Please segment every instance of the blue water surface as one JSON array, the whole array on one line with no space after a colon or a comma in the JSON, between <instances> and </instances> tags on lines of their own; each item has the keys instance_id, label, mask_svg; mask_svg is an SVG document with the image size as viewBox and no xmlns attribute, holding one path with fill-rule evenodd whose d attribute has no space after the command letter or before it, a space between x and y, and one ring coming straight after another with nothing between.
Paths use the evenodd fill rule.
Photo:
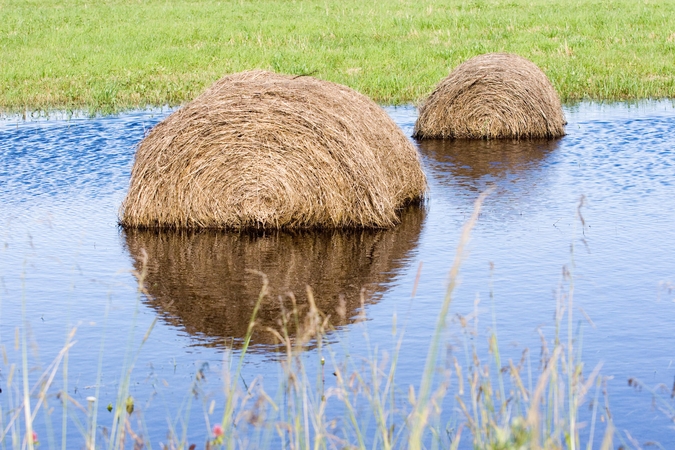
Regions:
<instances>
[{"instance_id":1,"label":"blue water surface","mask_svg":"<svg viewBox=\"0 0 675 450\"><path fill-rule=\"evenodd\" d=\"M655 406L651 394L628 385L636 378L648 386L666 385L662 398L673 407L670 393L675 375L675 207L675 109L669 101L634 104L587 104L565 107L567 136L549 142L417 142L430 188L424 208L406 213L402 226L394 231L362 234L234 236L202 235L181 237L127 234L117 224L118 210L126 192L135 149L148 130L170 113L170 109L133 112L111 117L25 120L11 117L0 121L0 337L4 358L0 372L3 429L8 426L20 391L22 339L25 335L31 381L50 368L74 328L74 344L68 353L66 378L59 367L47 400L52 411L35 419L44 446L60 445L62 403L56 394L61 388L76 402L86 410L89 396L97 397L99 433L113 421L105 406L113 402L126 369L134 364L129 386L151 445L158 448L171 430L180 435L186 423L188 440L201 446L222 413L223 381L230 347L237 356L261 281L244 269L267 271L282 290L311 284L336 318L339 295L345 299L347 312L328 339L339 357L366 358L376 348L392 351L402 330L404 336L399 354L397 385L418 385L463 225L480 193L491 188L463 260L444 339L447 353L460 355L464 341L457 317L479 311L475 342L487 361L487 334L496 326L504 360L518 360L527 347L535 371L543 334L550 343L555 333L556 300L569 293L570 283L562 272L572 273L574 327L586 372L601 364L618 441L660 441L667 449L675 436L669 416ZM255 335L240 379L249 385L256 379L274 388L280 375L278 348L261 333ZM413 107L385 108L408 136L418 113ZM150 249L146 292L137 290L143 248ZM310 347L303 357L310 370L320 370L318 349ZM444 418L462 418L449 394ZM72 442L83 442L80 431L71 422L66 431ZM260 323L274 324L276 308L269 306ZM366 322L356 323L364 286ZM195 375L201 370L207 378L195 391Z\"/></svg>"}]
</instances>

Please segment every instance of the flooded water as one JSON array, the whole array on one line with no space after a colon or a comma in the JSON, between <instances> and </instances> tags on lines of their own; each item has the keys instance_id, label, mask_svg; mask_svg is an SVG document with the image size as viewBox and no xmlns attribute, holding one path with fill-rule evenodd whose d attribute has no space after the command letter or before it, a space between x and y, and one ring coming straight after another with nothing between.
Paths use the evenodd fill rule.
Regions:
<instances>
[{"instance_id":1,"label":"flooded water","mask_svg":"<svg viewBox=\"0 0 675 450\"><path fill-rule=\"evenodd\" d=\"M154 447L166 439L168 430L187 422L189 440L202 444L208 433L205 415L217 423L223 394L220 376L225 348L240 349L266 273L271 294L263 301L242 376L246 383L261 375L266 386L275 386L280 373L277 341L264 329L276 326L281 311L293 308L292 291L298 308L307 309L308 284L319 308L329 314L336 329L328 338L341 356L366 355L365 347L393 348L392 326L406 330L399 355L398 385L417 387L463 225L479 193L492 188L471 238L450 315L479 312L479 328L486 337L494 315L504 358L519 358L524 348L531 348L534 359L540 348L539 330L552 339L557 291L563 281L563 266L573 271L575 325L583 328L582 355L587 372L601 362L617 432L625 442L658 440L666 447L675 440L675 432L667 415L654 407L650 393L629 387L628 380L635 377L649 386L666 385L664 400L670 404L675 368L675 109L668 101L638 104L583 104L565 109L568 135L556 141L418 142L430 190L425 206L404 211L401 226L389 231L241 234L124 232L117 226L118 208L126 192L135 148L146 132L171 111L141 111L113 117L24 121L10 118L0 121L0 338L5 356L0 372L3 429L8 423L8 405L17 404L16 391L21 365L21 332L26 331L31 374L42 373L60 352L72 327L76 327L75 344L69 352L67 384L59 371L52 390L66 389L85 409L88 395L99 398L98 422L105 427L113 420L105 405L114 402L124 368L134 361L131 389ZM45 446L60 445L60 401L53 395L46 400L55 411L36 420ZM416 118L415 108L387 108L391 115L409 136ZM195 400L193 379L202 369L210 382ZM309 346L304 359L309 367L318 367L317 350ZM446 335L449 346L460 345L455 321ZM66 431L74 443L82 441L80 431L71 423ZM209 415L210 399L219 400L214 414ZM486 338L477 337L478 347L487 349ZM144 334L158 320L144 344ZM137 292L139 278L146 290ZM367 322L356 320L365 311Z\"/></svg>"}]
</instances>

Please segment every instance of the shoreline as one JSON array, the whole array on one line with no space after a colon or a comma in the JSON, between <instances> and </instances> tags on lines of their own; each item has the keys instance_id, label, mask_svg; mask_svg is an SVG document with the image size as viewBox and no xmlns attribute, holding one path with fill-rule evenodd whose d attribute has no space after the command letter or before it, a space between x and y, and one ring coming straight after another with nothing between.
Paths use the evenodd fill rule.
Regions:
<instances>
[{"instance_id":1,"label":"shoreline","mask_svg":"<svg viewBox=\"0 0 675 450\"><path fill-rule=\"evenodd\" d=\"M7 124L51 122L64 122L130 116L137 114L145 116L150 114L164 115L180 109L184 105L171 106L166 104L162 106L149 106L145 108L132 108L111 112L97 112L93 114L85 109L71 111L62 109L28 111L24 113L14 113L0 112L0 124ZM643 109L652 111L661 108L667 111L675 109L675 98L665 98L655 99L648 98L644 99L622 100L587 100L563 103L562 107L565 115L572 114L580 108L585 109L587 116L589 107L595 108L599 117L605 109L612 109L612 117L631 111ZM417 108L417 104L411 103L405 104L378 104L386 111L401 108ZM617 109L620 104L621 108Z\"/></svg>"}]
</instances>

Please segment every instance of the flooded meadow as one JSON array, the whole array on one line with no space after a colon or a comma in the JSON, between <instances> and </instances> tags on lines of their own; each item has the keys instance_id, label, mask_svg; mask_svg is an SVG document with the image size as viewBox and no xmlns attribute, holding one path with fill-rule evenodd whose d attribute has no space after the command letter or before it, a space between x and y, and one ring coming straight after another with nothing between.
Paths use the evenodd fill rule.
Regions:
<instances>
[{"instance_id":1,"label":"flooded meadow","mask_svg":"<svg viewBox=\"0 0 675 450\"><path fill-rule=\"evenodd\" d=\"M300 357L306 368L328 386L340 361L367 366L372 355L397 355L396 395L407 402L409 385L418 387L462 230L480 193L489 192L468 243L443 336L439 367L467 358L467 342L488 359L490 333L498 334L502 362L525 360L535 373L541 359L542 339L550 346L556 334L556 305L573 291L572 324L575 346L587 374L599 367L616 431L615 446L657 441L667 448L675 441L673 425L675 362L675 115L672 102L658 101L633 104L581 104L565 107L567 136L551 141L420 141L416 143L430 188L425 204L404 209L399 226L390 230L242 233L125 231L118 226L119 207L127 191L136 145L170 110L137 111L109 117L5 118L0 121L0 342L3 357L0 379L3 432L10 429L22 398L20 380L26 372L32 386L56 358L59 364L47 396L32 398L45 404L34 425L45 447L60 446L63 435L80 447L87 424L63 423L64 409L59 391L68 392L73 417L96 407L98 432L104 445L120 385L127 382L146 444L159 448L170 432L201 448L226 408L223 387L243 348L248 348L239 377L242 386L264 385L271 398L284 398L274 390L285 373L279 364L285 349L273 332L286 312L296 310L301 317L315 303L331 325L321 345L310 339ZM455 399L453 380L441 405L449 436L465 418ZM409 137L418 113L414 107L387 107L388 113ZM590 438L592 400L581 406L579 424L582 443ZM301 324L291 321L285 326L290 340L299 339ZM328 402L327 416L342 417L344 411ZM281 439L275 429L258 443ZM256 309L256 323L248 343L249 322ZM468 321L474 325L468 335L462 324ZM63 352L73 328L72 347ZM470 439L464 436L461 447L470 448ZM268 293L258 302L264 282ZM595 431L596 446L603 432Z\"/></svg>"}]
</instances>

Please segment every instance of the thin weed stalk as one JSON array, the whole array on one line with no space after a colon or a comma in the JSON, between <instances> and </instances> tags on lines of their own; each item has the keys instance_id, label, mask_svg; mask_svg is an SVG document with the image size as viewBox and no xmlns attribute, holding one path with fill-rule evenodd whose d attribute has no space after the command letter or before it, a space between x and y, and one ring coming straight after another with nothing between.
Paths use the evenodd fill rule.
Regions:
<instances>
[{"instance_id":1,"label":"thin weed stalk","mask_svg":"<svg viewBox=\"0 0 675 450\"><path fill-rule=\"evenodd\" d=\"M21 335L22 369L23 393L23 407L25 423L26 442L29 450L34 450L34 445L31 409L29 393L28 366L27 343L26 333L28 328L27 324L26 315L25 272L26 268L25 266L26 262L24 260L24 269L22 272L21 280L22 284L22 299L21 303L22 307L22 321L24 329Z\"/></svg>"},{"instance_id":2,"label":"thin weed stalk","mask_svg":"<svg viewBox=\"0 0 675 450\"><path fill-rule=\"evenodd\" d=\"M222 420L222 425L224 440L227 444L228 449L233 449L235 440L233 436L233 429L234 425L233 416L235 401L238 385L238 381L241 375L245 357L251 338L255 324L255 319L263 299L268 293L268 287L269 283L266 275L260 272L251 271L261 276L263 283L259 296L253 310L251 319L249 323L239 358L238 365L235 375L232 379L226 392L227 398Z\"/></svg>"},{"instance_id":3,"label":"thin weed stalk","mask_svg":"<svg viewBox=\"0 0 675 450\"><path fill-rule=\"evenodd\" d=\"M141 299L141 295L149 295L145 287L145 281L147 274L147 252L143 251L141 270L133 272L137 279L137 297L128 340L125 362L120 377L119 387L116 398L112 424L110 434L111 438L108 444L108 449L114 449L123 448L125 444L125 439L128 429L128 418L134 411L135 407L134 400L129 394L129 388L131 375L134 365L143 346L149 337L152 330L157 322L156 316L151 323L142 339L140 344L135 353L132 350L136 324L139 312L139 307Z\"/></svg>"},{"instance_id":4,"label":"thin weed stalk","mask_svg":"<svg viewBox=\"0 0 675 450\"><path fill-rule=\"evenodd\" d=\"M433 382L441 336L446 326L446 319L452 300L452 295L456 286L459 270L465 255L465 247L469 240L471 232L479 216L482 204L489 192L484 192L475 200L473 213L464 226L457 247L454 261L449 273L449 282L429 348L415 409L409 421L410 432L408 445L411 450L416 450L422 448L422 441L428 418L428 404Z\"/></svg>"},{"instance_id":5,"label":"thin weed stalk","mask_svg":"<svg viewBox=\"0 0 675 450\"><path fill-rule=\"evenodd\" d=\"M93 404L87 406L91 407L90 420L90 424L87 439L87 449L92 450L96 449L97 424L98 412L98 405L100 392L100 388L102 377L102 373L105 338L107 327L110 303L110 299L106 306L104 317L103 329L100 346L97 373L95 393Z\"/></svg>"},{"instance_id":6,"label":"thin weed stalk","mask_svg":"<svg viewBox=\"0 0 675 450\"><path fill-rule=\"evenodd\" d=\"M506 399L503 375L501 370L502 366L497 333L497 328L496 311L493 286L494 264L490 263L489 293L489 297L491 302L492 318L492 334L490 340L490 349L493 353L495 359L500 392L500 396L498 400L506 407ZM502 413L505 411L499 411Z\"/></svg>"},{"instance_id":7,"label":"thin weed stalk","mask_svg":"<svg viewBox=\"0 0 675 450\"><path fill-rule=\"evenodd\" d=\"M555 321L552 352L549 352L547 342L540 329L541 343L541 373L533 390L530 352L525 349L517 366L511 359L503 368L496 333L496 318L492 289L490 285L490 294L492 302L492 330L488 337L488 350L496 367L499 386L496 390L490 365L484 365L480 360L475 338L478 334L478 297L474 305L474 310L468 317L457 316L463 334L464 352L467 359L465 376L455 358L455 370L459 383L456 400L472 433L473 445L478 448L519 448L523 447L536 449L579 448L580 438L577 424L579 409L596 382L596 390L592 416L590 438L586 449L592 449L595 433L599 388L599 374L602 364L598 364L588 376L584 378L581 357L583 329L580 322L575 332L572 312L574 307L573 297L574 291L573 274L566 266L563 271L563 282L567 284L567 291L561 286L556 297ZM614 433L608 407L601 418L608 423L603 442L611 442ZM464 400L463 376L467 381L469 400ZM506 397L505 373L509 375L510 395ZM522 371L527 363L527 389L523 378ZM583 205L583 198L578 211L580 222L584 225L580 210ZM572 246L572 267L574 264L574 247Z\"/></svg>"}]
</instances>

